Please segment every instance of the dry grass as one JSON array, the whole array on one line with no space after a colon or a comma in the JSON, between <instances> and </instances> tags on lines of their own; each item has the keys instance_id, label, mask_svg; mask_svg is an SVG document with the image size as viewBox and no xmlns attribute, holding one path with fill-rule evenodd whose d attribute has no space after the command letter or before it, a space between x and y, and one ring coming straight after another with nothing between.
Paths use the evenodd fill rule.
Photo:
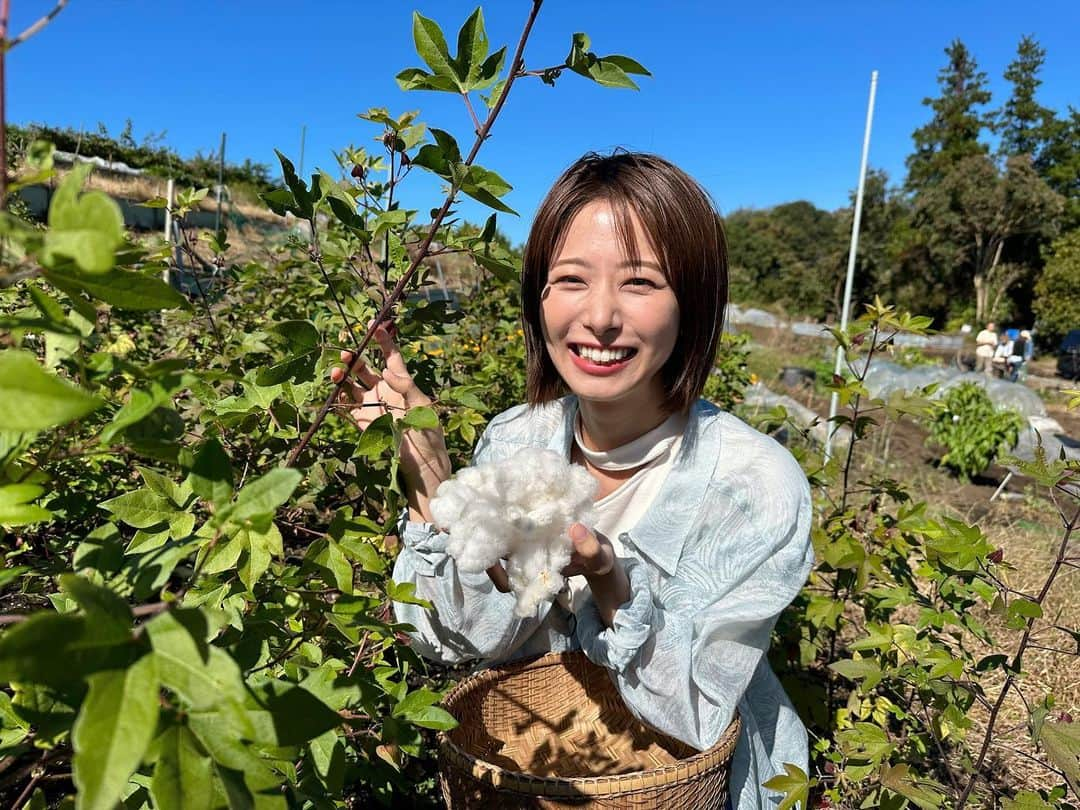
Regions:
<instances>
[{"instance_id":1,"label":"dry grass","mask_svg":"<svg viewBox=\"0 0 1080 810\"><path fill-rule=\"evenodd\" d=\"M87 183L87 188L103 191L113 197L143 202L157 198L164 198L167 191L167 179L148 175L138 176L128 176L97 170L92 173ZM223 205L225 211L234 212L248 219L279 223L282 219L269 210L261 201L246 199L238 195L231 200L226 200ZM216 200L209 194L199 205L200 210L211 212L216 210ZM59 182L67 172L59 168L54 182Z\"/></svg>"},{"instance_id":2,"label":"dry grass","mask_svg":"<svg viewBox=\"0 0 1080 810\"><path fill-rule=\"evenodd\" d=\"M887 471L882 469L880 455L870 454L868 466L906 482L914 498L926 501L934 513L958 518L969 524L978 524L992 546L1003 549L1004 584L1032 598L1040 592L1052 567L1063 538L1063 521L1045 489L1015 477L1008 487L1014 497L989 501L1004 470L992 467L986 479L964 485L948 473L926 464L932 453L921 446L922 433L916 426L902 424L895 439L902 447L888 459ZM1076 568L1062 567L1043 604L1045 620L1039 620L1022 662L1024 674L1011 689L995 722L985 770L1000 776L993 787L1011 792L1023 788L1044 788L1062 781L1032 742L1028 727L1031 709L1053 694L1056 713L1080 714L1080 659L1075 641L1052 625L1080 629L1080 591ZM982 608L976 616L986 625L996 645L992 650L972 636L962 640L979 658L990 653L1004 653L1013 657L1023 632L1007 628L1001 618ZM968 714L973 726L967 733L968 744L977 752L985 735L990 710L978 702ZM990 706L996 702L1006 677L998 671L981 680ZM1078 504L1062 503L1063 508L1075 510ZM1080 541L1073 540L1072 549L1080 548Z\"/></svg>"}]
</instances>

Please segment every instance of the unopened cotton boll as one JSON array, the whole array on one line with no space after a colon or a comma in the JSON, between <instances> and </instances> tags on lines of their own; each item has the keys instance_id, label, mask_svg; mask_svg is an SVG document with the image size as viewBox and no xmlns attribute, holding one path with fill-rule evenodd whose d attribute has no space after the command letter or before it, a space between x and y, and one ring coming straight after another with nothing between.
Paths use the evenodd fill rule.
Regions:
<instances>
[{"instance_id":1,"label":"unopened cotton boll","mask_svg":"<svg viewBox=\"0 0 1080 810\"><path fill-rule=\"evenodd\" d=\"M597 483L583 467L573 465L555 451L538 448L525 448L503 461L466 468L440 486L430 506L436 524L448 530L447 552L464 572L481 572L505 557L509 582L517 600L516 613L521 616L532 615L540 604L557 594L566 582L560 571L569 563L573 545L566 532L573 522L592 523L592 503Z\"/></svg>"}]
</instances>

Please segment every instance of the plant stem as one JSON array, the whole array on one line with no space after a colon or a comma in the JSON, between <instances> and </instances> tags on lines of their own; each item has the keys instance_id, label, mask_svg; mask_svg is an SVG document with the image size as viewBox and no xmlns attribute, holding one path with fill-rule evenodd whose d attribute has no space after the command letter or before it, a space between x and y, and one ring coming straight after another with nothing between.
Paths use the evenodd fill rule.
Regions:
<instances>
[{"instance_id":1,"label":"plant stem","mask_svg":"<svg viewBox=\"0 0 1080 810\"><path fill-rule=\"evenodd\" d=\"M6 135L6 85L5 68L10 0L0 0L0 160L2 164L0 168L0 209L6 208L8 177L8 169Z\"/></svg>"},{"instance_id":2,"label":"plant stem","mask_svg":"<svg viewBox=\"0 0 1080 810\"><path fill-rule=\"evenodd\" d=\"M998 716L1009 691L1013 686L1025 652L1032 634L1035 617L1029 617L1025 629L1011 663L1008 674L990 714L979 753L973 766L971 776L957 803L957 810L961 810L966 804L975 784L981 775L981 768L989 748ZM1033 601L1041 607L1064 562L1073 530L1080 521L1080 507L1071 519L1065 520L1065 528L1057 556L1048 574L1038 595Z\"/></svg>"},{"instance_id":3,"label":"plant stem","mask_svg":"<svg viewBox=\"0 0 1080 810\"><path fill-rule=\"evenodd\" d=\"M398 281L372 323L357 346L354 364L362 362L361 353L371 341L375 329L389 318L398 301L403 297L406 286L413 277L428 252L440 225L451 207L458 192L458 184L454 183L431 224L427 234L406 271ZM471 166L500 112L523 63L522 58L525 46L543 0L533 0L530 12L517 46L505 84L494 106L487 116L463 165ZM300 456L324 421L351 374L345 374L330 393L307 431L288 456L285 467L295 467Z\"/></svg>"}]
</instances>

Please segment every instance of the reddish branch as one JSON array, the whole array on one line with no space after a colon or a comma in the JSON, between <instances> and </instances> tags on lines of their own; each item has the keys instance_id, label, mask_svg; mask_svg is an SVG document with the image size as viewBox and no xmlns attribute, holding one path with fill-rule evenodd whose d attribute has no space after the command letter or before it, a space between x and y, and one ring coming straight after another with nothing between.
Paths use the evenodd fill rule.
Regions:
<instances>
[{"instance_id":1,"label":"reddish branch","mask_svg":"<svg viewBox=\"0 0 1080 810\"><path fill-rule=\"evenodd\" d=\"M356 348L354 364L359 365L361 361L361 353L371 341L375 328L390 319L394 308L401 299L407 286L428 254L429 249L442 222L453 204L459 189L459 183L455 180L442 206L436 214L426 235L408 268L396 284ZM525 45L543 0L533 0L532 7L517 46L507 79L497 100L478 132L472 147L464 161L463 166L471 166L488 135L504 104L513 83L523 73L523 54ZM325 419L348 380L350 375L344 375L341 381L335 385L307 431L287 458L285 466L293 467Z\"/></svg>"}]
</instances>

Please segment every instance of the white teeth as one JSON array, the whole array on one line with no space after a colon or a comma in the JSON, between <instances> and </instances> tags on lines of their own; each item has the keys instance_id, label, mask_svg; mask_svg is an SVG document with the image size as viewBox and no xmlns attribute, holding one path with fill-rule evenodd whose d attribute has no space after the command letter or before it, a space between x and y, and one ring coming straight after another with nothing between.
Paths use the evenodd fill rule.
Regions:
<instances>
[{"instance_id":1,"label":"white teeth","mask_svg":"<svg viewBox=\"0 0 1080 810\"><path fill-rule=\"evenodd\" d=\"M615 349L599 349L591 347L581 346L577 346L578 354L585 359L599 363L609 363L623 360L631 354L631 350L623 348Z\"/></svg>"}]
</instances>

